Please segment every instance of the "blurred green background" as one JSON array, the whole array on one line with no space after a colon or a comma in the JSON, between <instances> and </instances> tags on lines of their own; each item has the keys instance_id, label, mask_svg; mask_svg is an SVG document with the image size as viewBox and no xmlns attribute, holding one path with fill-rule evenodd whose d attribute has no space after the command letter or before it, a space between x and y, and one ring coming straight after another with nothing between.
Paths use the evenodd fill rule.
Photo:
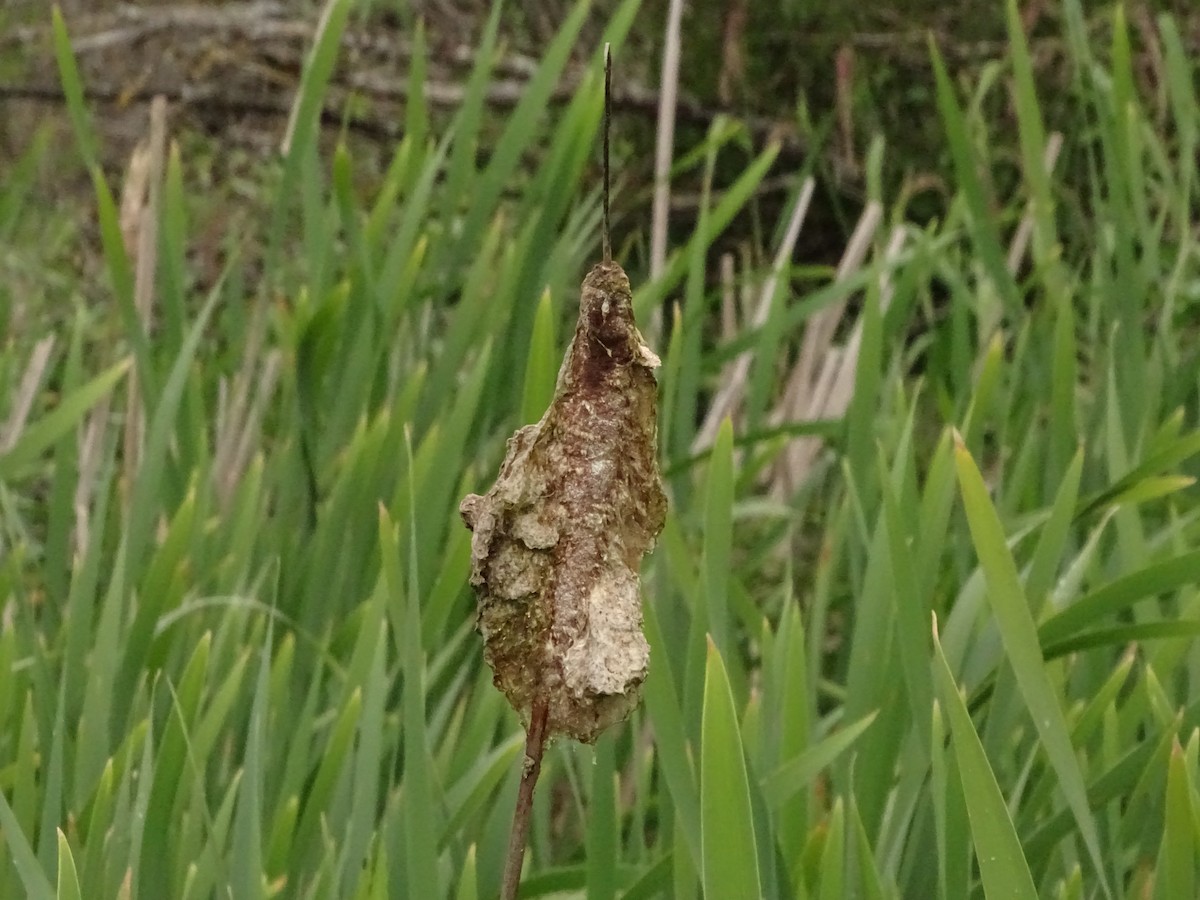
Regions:
<instances>
[{"instance_id":1,"label":"blurred green background","mask_svg":"<svg viewBox=\"0 0 1200 900\"><path fill-rule=\"evenodd\" d=\"M684 11L664 261L652 262L654 166L666 3L327 4L5 4L0 37L0 897L493 897L499 884L524 736L482 662L458 498L491 485L509 434L544 411L574 322L582 276L599 254L600 48L615 46L614 250L633 281L639 323L661 357L658 443L671 512L642 576L652 663L640 711L592 747L554 743L537 794L522 896L607 898L1195 897L1200 845L1200 493L1200 283L1196 66L1200 19L1190 5L693 3Z\"/></svg>"}]
</instances>

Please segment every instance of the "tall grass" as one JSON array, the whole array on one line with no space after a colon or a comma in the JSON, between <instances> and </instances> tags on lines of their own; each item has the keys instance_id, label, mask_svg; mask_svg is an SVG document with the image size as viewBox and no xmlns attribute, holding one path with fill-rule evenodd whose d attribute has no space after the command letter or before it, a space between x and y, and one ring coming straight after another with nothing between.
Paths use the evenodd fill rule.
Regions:
<instances>
[{"instance_id":1,"label":"tall grass","mask_svg":"<svg viewBox=\"0 0 1200 900\"><path fill-rule=\"evenodd\" d=\"M769 149L701 213L697 231L635 299L641 315L667 300L661 448L672 501L667 527L646 569L646 628L654 653L642 711L591 749L561 742L547 753L522 896L773 898L1196 897L1200 753L1200 509L1190 475L1200 449L1195 68L1172 21L1161 19L1162 97L1139 96L1120 12L1104 52L1091 46L1077 0L1065 2L1078 119L1063 126L1076 196L1045 165L1048 135L1013 2L1010 52L999 74L965 94L931 48L937 105L957 183L943 220L921 229L904 222L904 200L872 180L871 198L898 238L864 227L866 262L813 285L786 268L762 324L712 340L721 294L706 252L773 163ZM549 396L582 275L597 250L598 190L584 176L595 150L602 80L589 76L551 122L544 112L588 9L576 6L481 164L483 94L498 38L491 18L463 104L444 128L416 101L383 181L364 204L352 151L318 152L316 114L351 0L336 0L309 62L267 223L228 242L265 246L261 272L232 250L218 281L201 295L189 270L188 159L168 155L156 228L159 263L150 318L136 307L137 274L97 152L64 24L56 19L56 50L83 159L92 173L109 286L104 305L80 306L39 366L30 334L13 334L0 358L0 396L9 425L0 448L0 897L492 897L498 884L519 766L521 728L482 666L457 498L490 482L512 427L536 417ZM854 388L843 411L813 426L772 418L806 328L832 308ZM695 442L703 409L740 352L752 351L745 397L709 444ZM1000 128L979 112L1011 97L1019 143L1020 192L993 196ZM0 230L16 246L33 176L29 165L0 188ZM829 441L798 485L778 476L780 463L816 433ZM637 5L619 4L604 38L619 49ZM719 126L694 160L709 172L728 131ZM1005 256L1024 219L1029 253Z\"/></svg>"}]
</instances>

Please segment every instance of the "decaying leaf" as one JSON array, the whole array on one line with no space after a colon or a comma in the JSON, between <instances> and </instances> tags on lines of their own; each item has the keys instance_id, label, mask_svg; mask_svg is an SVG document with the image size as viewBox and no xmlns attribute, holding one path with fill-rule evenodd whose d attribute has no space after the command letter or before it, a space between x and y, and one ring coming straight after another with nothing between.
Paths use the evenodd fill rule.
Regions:
<instances>
[{"instance_id":1,"label":"decaying leaf","mask_svg":"<svg viewBox=\"0 0 1200 900\"><path fill-rule=\"evenodd\" d=\"M578 325L558 377L554 400L540 421L513 434L496 483L486 495L468 495L459 510L473 534L471 582L479 595L479 627L496 683L528 726L535 699L548 705L547 732L591 743L607 727L626 718L638 704L650 652L643 634L638 568L663 526L667 506L656 463L656 355L645 344L634 323L629 280L616 262L596 264L583 283Z\"/></svg>"}]
</instances>

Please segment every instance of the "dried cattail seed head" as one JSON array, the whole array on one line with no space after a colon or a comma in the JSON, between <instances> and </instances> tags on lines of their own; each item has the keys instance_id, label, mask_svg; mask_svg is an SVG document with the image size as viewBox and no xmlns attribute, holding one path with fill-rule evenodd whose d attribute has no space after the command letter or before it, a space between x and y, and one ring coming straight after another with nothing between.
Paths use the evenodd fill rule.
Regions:
<instances>
[{"instance_id":1,"label":"dried cattail seed head","mask_svg":"<svg viewBox=\"0 0 1200 900\"><path fill-rule=\"evenodd\" d=\"M656 462L656 355L646 346L634 322L629 281L619 264L604 261L593 267L583 284L578 325L558 378L554 399L539 423L520 429L511 439L496 483L486 495L469 495L461 503L461 514L473 532L471 581L479 596L479 626L495 683L526 722L537 699L548 704L547 732L590 743L608 726L625 719L638 703L650 652L643 634L638 568L663 526L667 506Z\"/></svg>"}]
</instances>

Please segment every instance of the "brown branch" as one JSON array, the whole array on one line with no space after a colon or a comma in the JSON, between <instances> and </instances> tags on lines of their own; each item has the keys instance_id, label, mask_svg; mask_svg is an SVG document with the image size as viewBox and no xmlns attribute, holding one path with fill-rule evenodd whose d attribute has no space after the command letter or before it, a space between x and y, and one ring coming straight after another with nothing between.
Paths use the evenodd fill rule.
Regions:
<instances>
[{"instance_id":1,"label":"brown branch","mask_svg":"<svg viewBox=\"0 0 1200 900\"><path fill-rule=\"evenodd\" d=\"M533 794L540 771L543 755L548 715L548 702L543 698L533 704L526 740L526 745L522 776L515 808L501 891L500 900L517 900L532 807Z\"/></svg>"},{"instance_id":2,"label":"brown branch","mask_svg":"<svg viewBox=\"0 0 1200 900\"><path fill-rule=\"evenodd\" d=\"M284 97L276 99L259 92L236 92L214 84L186 82L174 85L146 84L133 91L110 85L86 85L84 95L89 102L122 104L147 103L157 94L185 108L223 113L288 117L291 106ZM705 106L696 100L679 98L676 111L678 120L701 127L710 125L719 115L740 121L758 142L779 141L785 150L802 154L807 146L792 124L759 116L744 117L725 109ZM401 125L393 115L358 114L347 116L340 112L337 98L330 98L321 113L322 122L335 128L344 125L352 131L377 139L392 140L401 136ZM348 77L347 84L334 86L342 96L356 94L384 101L404 101L409 94L407 82L362 73ZM633 85L613 93L613 111L646 116L657 115L659 96L655 91ZM0 100L22 100L45 103L64 103L64 94L58 85L29 83L0 85ZM455 108L465 100L465 88L460 84L430 81L424 87L426 101L434 107ZM517 105L525 89L525 81L509 79L492 83L486 95L487 104L505 110ZM551 105L563 105L572 98L574 86L562 86L550 98Z\"/></svg>"}]
</instances>

